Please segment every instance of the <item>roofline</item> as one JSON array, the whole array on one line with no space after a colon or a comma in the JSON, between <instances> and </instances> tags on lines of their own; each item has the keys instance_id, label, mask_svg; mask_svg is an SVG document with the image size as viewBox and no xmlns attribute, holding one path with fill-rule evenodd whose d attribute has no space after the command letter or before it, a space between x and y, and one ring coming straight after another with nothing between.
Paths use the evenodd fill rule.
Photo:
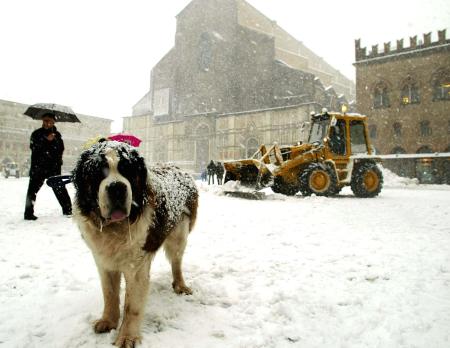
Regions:
<instances>
[{"instance_id":1,"label":"roofline","mask_svg":"<svg viewBox=\"0 0 450 348\"><path fill-rule=\"evenodd\" d=\"M391 53L386 55L363 59L357 61L352 65L357 65L365 63L375 62L383 60L391 59L399 56L403 56L416 53L427 52L433 50L445 48L449 47L450 49L450 43L444 43L446 44L442 44L428 47L424 48L418 48L407 51L399 52L391 51Z\"/></svg>"}]
</instances>

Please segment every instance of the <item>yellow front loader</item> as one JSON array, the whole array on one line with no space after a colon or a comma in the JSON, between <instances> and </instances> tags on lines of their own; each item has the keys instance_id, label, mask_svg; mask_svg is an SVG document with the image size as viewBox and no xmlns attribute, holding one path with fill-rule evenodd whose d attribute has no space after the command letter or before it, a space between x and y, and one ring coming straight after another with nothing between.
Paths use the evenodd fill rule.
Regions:
<instances>
[{"instance_id":1,"label":"yellow front loader","mask_svg":"<svg viewBox=\"0 0 450 348\"><path fill-rule=\"evenodd\" d=\"M372 154L367 128L367 118L361 115L324 112L320 114L312 115L310 131L308 141L303 144L281 146L276 143L269 148L264 145L260 146L257 152L251 158L224 162L226 171L225 183L232 180L237 181L243 186L250 187L257 191L265 187L271 187L274 192L289 195L294 195L299 192L306 196L313 194L327 196L336 195L344 186L349 185L356 196L361 197L376 197L381 190L383 181L382 174L377 164L381 160Z\"/></svg>"}]
</instances>

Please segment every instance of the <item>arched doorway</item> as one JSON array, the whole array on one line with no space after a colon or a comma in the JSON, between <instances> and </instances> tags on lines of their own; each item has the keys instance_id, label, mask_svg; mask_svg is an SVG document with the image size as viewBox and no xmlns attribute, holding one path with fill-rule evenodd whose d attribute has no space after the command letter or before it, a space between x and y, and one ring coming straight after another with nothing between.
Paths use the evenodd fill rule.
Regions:
<instances>
[{"instance_id":1,"label":"arched doorway","mask_svg":"<svg viewBox=\"0 0 450 348\"><path fill-rule=\"evenodd\" d=\"M423 158L416 161L416 175L420 182L427 184L435 183L435 170L434 166L433 159L429 158ZM428 146L422 146L415 152L419 154L433 153L432 149Z\"/></svg>"},{"instance_id":2,"label":"arched doorway","mask_svg":"<svg viewBox=\"0 0 450 348\"><path fill-rule=\"evenodd\" d=\"M390 164L388 168L398 175L402 176L403 177L414 177L415 175L415 160L413 159L394 159L389 161L389 165ZM405 154L406 150L400 146L397 146L391 150L391 154Z\"/></svg>"},{"instance_id":3,"label":"arched doorway","mask_svg":"<svg viewBox=\"0 0 450 348\"><path fill-rule=\"evenodd\" d=\"M436 183L443 184L450 184L450 158L435 158L434 160L435 176ZM450 145L442 152L450 152Z\"/></svg>"},{"instance_id":4,"label":"arched doorway","mask_svg":"<svg viewBox=\"0 0 450 348\"><path fill-rule=\"evenodd\" d=\"M246 157L248 158L252 156L258 149L259 148L259 144L258 140L254 138L249 138L251 139L248 139L246 147Z\"/></svg>"},{"instance_id":5,"label":"arched doorway","mask_svg":"<svg viewBox=\"0 0 450 348\"><path fill-rule=\"evenodd\" d=\"M443 176L445 184L450 184L450 158L446 158L444 164L445 162ZM446 148L445 152L450 152L450 145Z\"/></svg>"},{"instance_id":6,"label":"arched doorway","mask_svg":"<svg viewBox=\"0 0 450 348\"><path fill-rule=\"evenodd\" d=\"M3 170L6 165L7 164L14 161L11 160L13 159L8 158L10 157L5 157L1 162L1 164L0 171L4 171Z\"/></svg>"},{"instance_id":7,"label":"arched doorway","mask_svg":"<svg viewBox=\"0 0 450 348\"><path fill-rule=\"evenodd\" d=\"M209 149L210 145L209 134L209 127L205 124L199 126L196 130L195 143L195 152L196 156L195 161L195 169L197 173L201 173L206 167L210 160L210 156Z\"/></svg>"}]
</instances>

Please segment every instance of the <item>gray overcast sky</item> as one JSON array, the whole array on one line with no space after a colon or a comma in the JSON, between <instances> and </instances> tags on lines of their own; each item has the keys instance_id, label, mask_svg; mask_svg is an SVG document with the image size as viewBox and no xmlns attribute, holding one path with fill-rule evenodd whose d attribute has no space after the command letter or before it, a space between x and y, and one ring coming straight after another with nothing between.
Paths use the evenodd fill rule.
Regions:
<instances>
[{"instance_id":1,"label":"gray overcast sky","mask_svg":"<svg viewBox=\"0 0 450 348\"><path fill-rule=\"evenodd\" d=\"M71 106L76 112L115 119L130 115L132 106L148 91L150 70L174 44L175 16L188 4L188 0L0 0L0 98L27 104L39 102L54 102ZM299 0L247 0L254 6L347 76L354 79L354 39L361 38L363 47L375 44L446 28L450 38L450 0L380 0L376 1L354 0L342 1L324 0L309 1ZM121 125L117 121L115 131Z\"/></svg>"}]
</instances>

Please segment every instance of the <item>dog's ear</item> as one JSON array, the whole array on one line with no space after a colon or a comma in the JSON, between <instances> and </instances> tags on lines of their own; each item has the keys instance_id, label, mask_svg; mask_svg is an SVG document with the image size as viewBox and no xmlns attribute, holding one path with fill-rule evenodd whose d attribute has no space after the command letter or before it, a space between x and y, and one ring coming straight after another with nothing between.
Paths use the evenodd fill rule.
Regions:
<instances>
[{"instance_id":1,"label":"dog's ear","mask_svg":"<svg viewBox=\"0 0 450 348\"><path fill-rule=\"evenodd\" d=\"M103 177L101 175L102 169L106 162L103 155L101 155L98 148L100 146L95 145L82 153L73 171L72 170L73 183L76 190L76 198L77 204L82 214L87 216L91 212L98 207L98 188Z\"/></svg>"},{"instance_id":2,"label":"dog's ear","mask_svg":"<svg viewBox=\"0 0 450 348\"><path fill-rule=\"evenodd\" d=\"M133 223L142 212L144 207L147 203L148 199L147 174L147 169L144 158L134 149L130 149L128 153L128 158L131 164L133 171L132 175L128 176L132 189L133 202L130 213L130 219Z\"/></svg>"}]
</instances>

